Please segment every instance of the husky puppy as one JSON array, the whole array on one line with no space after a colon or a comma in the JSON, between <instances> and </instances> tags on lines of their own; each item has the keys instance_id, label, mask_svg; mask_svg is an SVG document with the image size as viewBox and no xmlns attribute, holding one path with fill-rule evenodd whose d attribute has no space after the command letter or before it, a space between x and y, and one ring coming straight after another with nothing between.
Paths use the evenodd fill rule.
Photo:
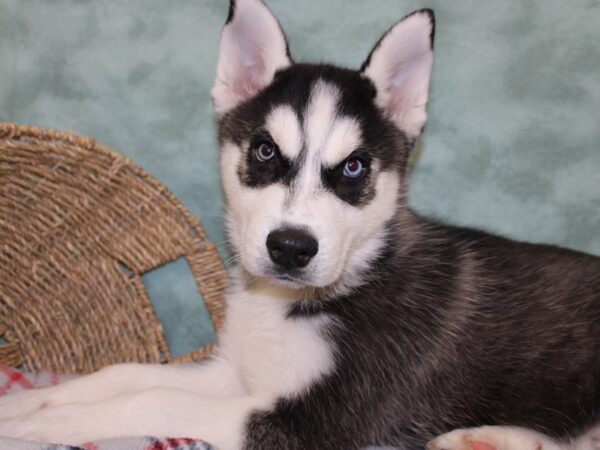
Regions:
<instances>
[{"instance_id":1,"label":"husky puppy","mask_svg":"<svg viewBox=\"0 0 600 450\"><path fill-rule=\"evenodd\" d=\"M434 17L431 10L415 11L392 27L377 43L360 70L293 63L279 23L261 0L234 1L221 38L217 72L212 94L218 122L222 176L227 200L227 228L241 266L232 276L226 322L215 357L200 364L181 366L118 365L55 387L0 398L0 435L36 440L71 443L127 435L199 436L221 449L350 449L373 445L394 445L406 450L429 449L464 450L594 449L600 410L600 258L556 247L521 243L477 231L439 224L418 216L408 208L406 171L409 155L424 126L433 53Z\"/></svg>"}]
</instances>

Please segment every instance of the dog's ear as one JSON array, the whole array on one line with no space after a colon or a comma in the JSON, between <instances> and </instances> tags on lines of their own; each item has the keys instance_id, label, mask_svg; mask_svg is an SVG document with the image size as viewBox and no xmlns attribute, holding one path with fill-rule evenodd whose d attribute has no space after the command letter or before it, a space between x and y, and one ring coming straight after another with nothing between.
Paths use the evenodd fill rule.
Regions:
<instances>
[{"instance_id":1,"label":"dog's ear","mask_svg":"<svg viewBox=\"0 0 600 450\"><path fill-rule=\"evenodd\" d=\"M262 0L231 0L229 15L221 36L220 42L216 76L211 93L215 112L219 116L225 113L240 103L246 100L268 85L272 81L276 71L291 64L289 53L285 36L277 20Z\"/></svg>"},{"instance_id":2,"label":"dog's ear","mask_svg":"<svg viewBox=\"0 0 600 450\"><path fill-rule=\"evenodd\" d=\"M426 105L428 98L429 82L433 59L433 42L435 23L433 10L423 9L406 16L394 25L378 42L361 68L361 72L374 83L377 92L376 99L377 105L383 110L385 115L411 138L415 139L420 135L427 118Z\"/></svg>"}]
</instances>

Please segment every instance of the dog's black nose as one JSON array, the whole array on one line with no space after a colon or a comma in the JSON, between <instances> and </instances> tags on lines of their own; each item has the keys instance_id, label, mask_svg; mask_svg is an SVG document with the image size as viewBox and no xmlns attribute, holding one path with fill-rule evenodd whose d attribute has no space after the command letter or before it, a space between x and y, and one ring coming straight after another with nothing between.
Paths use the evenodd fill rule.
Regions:
<instances>
[{"instance_id":1,"label":"dog's black nose","mask_svg":"<svg viewBox=\"0 0 600 450\"><path fill-rule=\"evenodd\" d=\"M273 231L268 235L266 243L271 260L275 263L287 269L302 268L306 266L309 262L318 252L318 241L306 232L298 229L290 228L284 228Z\"/></svg>"}]
</instances>

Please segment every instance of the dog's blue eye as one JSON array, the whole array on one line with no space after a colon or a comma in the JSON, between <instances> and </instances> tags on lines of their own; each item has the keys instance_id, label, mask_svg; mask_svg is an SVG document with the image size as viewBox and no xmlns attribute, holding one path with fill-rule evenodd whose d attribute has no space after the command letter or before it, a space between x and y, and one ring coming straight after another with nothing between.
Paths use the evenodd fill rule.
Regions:
<instances>
[{"instance_id":1,"label":"dog's blue eye","mask_svg":"<svg viewBox=\"0 0 600 450\"><path fill-rule=\"evenodd\" d=\"M357 178L363 173L364 169L364 164L360 159L352 158L347 161L344 166L343 173L344 176L352 178Z\"/></svg>"},{"instance_id":2,"label":"dog's blue eye","mask_svg":"<svg viewBox=\"0 0 600 450\"><path fill-rule=\"evenodd\" d=\"M276 152L276 148L275 144L266 141L262 143L257 147L255 151L256 157L258 161L263 162L267 161L273 158Z\"/></svg>"}]
</instances>

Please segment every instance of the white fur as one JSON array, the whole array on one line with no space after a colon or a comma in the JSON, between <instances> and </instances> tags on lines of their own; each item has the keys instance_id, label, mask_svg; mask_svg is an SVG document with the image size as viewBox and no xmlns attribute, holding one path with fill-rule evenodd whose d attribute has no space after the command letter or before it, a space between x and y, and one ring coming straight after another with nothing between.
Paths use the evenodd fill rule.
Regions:
<instances>
[{"instance_id":1,"label":"white fur","mask_svg":"<svg viewBox=\"0 0 600 450\"><path fill-rule=\"evenodd\" d=\"M285 38L277 21L264 3L260 0L237 0L232 21L225 26L221 36L215 81L211 92L215 113L220 116L243 101L254 95L272 81L276 71L289 65L290 61L287 55Z\"/></svg>"},{"instance_id":2,"label":"white fur","mask_svg":"<svg viewBox=\"0 0 600 450\"><path fill-rule=\"evenodd\" d=\"M87 441L117 437L146 435L198 437L213 443L219 448L224 450L241 448L244 424L251 412L265 406L261 399L248 396L218 398L180 389L154 387L143 390L126 391L113 395L103 395L101 400L90 402L67 402L31 411L28 415L3 419L0 423L0 436L44 442L57 442L76 445ZM2 399L1 409L11 411L11 404L23 402L22 394L17 393ZM87 376L85 380L87 390L95 390L99 396L105 393ZM33 391L28 394L43 402L43 396L54 388L43 391ZM168 383L169 373L165 372L162 377ZM140 373L131 382L139 380ZM199 370L198 379L203 376ZM70 383L63 385L68 388Z\"/></svg>"},{"instance_id":3,"label":"white fur","mask_svg":"<svg viewBox=\"0 0 600 450\"><path fill-rule=\"evenodd\" d=\"M600 446L600 433L598 429L594 429L575 441L559 443L545 435L524 428L509 426L484 426L479 428L457 429L432 440L427 446L427 450L472 450L471 442L479 442L487 444L496 450L598 450Z\"/></svg>"},{"instance_id":4,"label":"white fur","mask_svg":"<svg viewBox=\"0 0 600 450\"><path fill-rule=\"evenodd\" d=\"M460 429L452 431L436 438L427 445L427 450L472 450L471 442L481 442L489 445L496 450L589 450L584 447L572 447L570 443L561 444L540 433L522 428L517 427L501 426L491 427L487 426L485 427ZM592 446L588 449L592 450Z\"/></svg>"},{"instance_id":5,"label":"white fur","mask_svg":"<svg viewBox=\"0 0 600 450\"><path fill-rule=\"evenodd\" d=\"M289 319L285 318L291 304L299 299L297 290L273 285L265 280L253 280L250 284L242 282L239 277L244 275L236 275L236 280L228 298L227 322L221 340L224 351L230 355L242 377L246 390L256 396L272 401L281 396L288 397L297 395L310 386L312 382L333 369L333 354L329 344L324 340L322 332L329 326L333 326L327 317Z\"/></svg>"},{"instance_id":6,"label":"white fur","mask_svg":"<svg viewBox=\"0 0 600 450\"><path fill-rule=\"evenodd\" d=\"M362 134L358 122L354 119L347 117L338 117L333 123L328 142L324 149L322 160L324 165L333 167L346 159L362 142Z\"/></svg>"},{"instance_id":7,"label":"white fur","mask_svg":"<svg viewBox=\"0 0 600 450\"><path fill-rule=\"evenodd\" d=\"M263 281L250 282L234 275L232 288L228 298L228 314L215 359L202 364L181 366L118 365L58 386L0 397L0 436L73 444L95 439L133 435L191 436L204 439L221 449L239 449L242 443L244 426L252 411L270 409L278 397L290 398L301 393L320 377L334 368L333 350L323 337L327 327L334 325L326 318L302 318L286 320L287 306L297 298L297 291L273 286Z\"/></svg>"},{"instance_id":8,"label":"white fur","mask_svg":"<svg viewBox=\"0 0 600 450\"><path fill-rule=\"evenodd\" d=\"M286 194L285 189L280 185L271 185L261 189L251 189L243 186L239 178L237 169L248 146L246 142L241 148L232 143L226 142L221 149L221 170L223 183L227 200L227 221L228 233L235 251L243 267L253 275L258 276L264 275L264 268L270 264L266 248L266 241L268 233L275 228L275 223L278 218L277 213L282 209Z\"/></svg>"},{"instance_id":9,"label":"white fur","mask_svg":"<svg viewBox=\"0 0 600 450\"><path fill-rule=\"evenodd\" d=\"M398 22L387 34L382 40L371 56L369 64L364 71L364 75L370 78L376 86L377 92L376 100L378 105L399 128L406 132L409 137L415 138L419 136L427 118L426 106L428 99L429 82L433 60L433 52L430 41L432 29L432 24L429 15L423 12L417 12Z\"/></svg>"},{"instance_id":10,"label":"white fur","mask_svg":"<svg viewBox=\"0 0 600 450\"><path fill-rule=\"evenodd\" d=\"M306 269L307 274L306 285L318 288L334 288L338 293L361 283L361 271L366 268L383 244L383 226L394 214L399 192L399 177L397 173L380 171L376 161L372 167L372 175L375 179L375 197L365 206L357 208L348 204L322 186L321 170L354 150L361 143L358 125L353 119L338 116L337 109L339 93L334 86L319 80L313 85L302 128L306 145L306 156L291 190L278 183L261 188L246 188L238 177L238 168L248 147L247 142L240 147L230 142L224 143L221 153L221 167L228 208L228 230L243 267L256 277L268 277L273 267L266 246L266 238L271 231L286 226L306 228L315 236L319 244L319 250ZM290 116L294 111L277 108L268 116L267 128L276 123L285 123L288 129L295 129L295 122ZM297 143L299 139L295 136L291 139L285 138L285 147L290 147L288 141Z\"/></svg>"},{"instance_id":11,"label":"white fur","mask_svg":"<svg viewBox=\"0 0 600 450\"><path fill-rule=\"evenodd\" d=\"M302 133L300 124L297 116L293 109L288 105L281 105L274 108L269 114L267 118L265 127L277 144L283 155L292 160L299 156L302 146Z\"/></svg>"},{"instance_id":12,"label":"white fur","mask_svg":"<svg viewBox=\"0 0 600 450\"><path fill-rule=\"evenodd\" d=\"M332 126L337 116L337 107L340 93L336 87L319 79L313 84L309 101L305 113L305 131L307 138L307 144L309 153L316 155L321 153L331 133Z\"/></svg>"}]
</instances>

